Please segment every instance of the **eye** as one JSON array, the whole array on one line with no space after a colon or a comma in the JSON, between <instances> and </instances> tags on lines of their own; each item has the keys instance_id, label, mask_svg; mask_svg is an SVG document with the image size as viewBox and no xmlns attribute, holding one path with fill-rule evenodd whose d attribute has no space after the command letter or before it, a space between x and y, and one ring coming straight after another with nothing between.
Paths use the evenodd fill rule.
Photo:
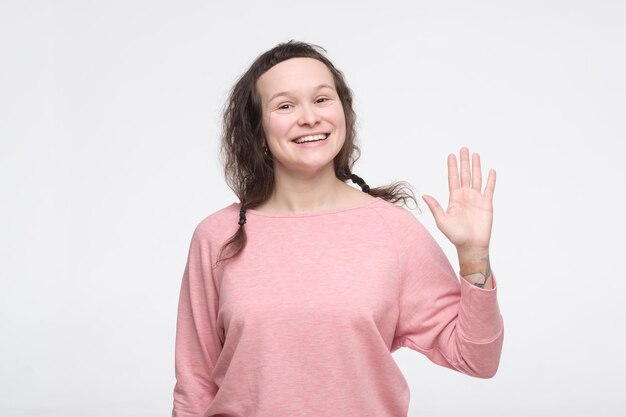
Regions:
<instances>
[{"instance_id":1,"label":"eye","mask_svg":"<svg viewBox=\"0 0 626 417\"><path fill-rule=\"evenodd\" d=\"M286 110L289 108L287 107L291 105L289 104L283 104L279 106L278 109L282 110Z\"/></svg>"},{"instance_id":2,"label":"eye","mask_svg":"<svg viewBox=\"0 0 626 417\"><path fill-rule=\"evenodd\" d=\"M321 97L316 101L320 102L318 101L323 100L328 101L329 99L325 97Z\"/></svg>"}]
</instances>

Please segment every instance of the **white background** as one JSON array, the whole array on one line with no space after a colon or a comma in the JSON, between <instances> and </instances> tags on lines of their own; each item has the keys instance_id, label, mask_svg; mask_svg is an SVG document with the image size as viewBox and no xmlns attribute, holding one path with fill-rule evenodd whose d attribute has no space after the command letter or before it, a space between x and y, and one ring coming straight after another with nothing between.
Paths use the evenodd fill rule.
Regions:
<instances>
[{"instance_id":1,"label":"white background","mask_svg":"<svg viewBox=\"0 0 626 417\"><path fill-rule=\"evenodd\" d=\"M174 339L178 293L192 231L200 219L237 200L225 184L217 156L221 111L228 90L258 54L292 38L322 45L354 91L362 156L353 169L373 187L401 179L412 183L417 194L428 193L447 203L446 155L465 145L482 155L483 171L493 167L498 174L491 256L499 281L498 296L505 323L505 338L500 368L493 379L476 379L433 364L407 347L394 354L412 389L410 416L616 416L624 414L626 287L623 269L625 222L626 7L623 1L569 1L317 2L85 1L1 1L0 6L0 183L1 187L0 406L1 416L170 416L174 378ZM455 250L439 231L423 201L418 219L426 225L456 265Z\"/></svg>"}]
</instances>

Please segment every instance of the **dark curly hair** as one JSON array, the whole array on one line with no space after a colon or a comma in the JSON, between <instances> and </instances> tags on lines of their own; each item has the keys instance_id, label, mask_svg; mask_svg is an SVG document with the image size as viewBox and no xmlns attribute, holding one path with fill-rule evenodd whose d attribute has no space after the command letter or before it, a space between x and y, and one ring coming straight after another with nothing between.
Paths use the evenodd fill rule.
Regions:
<instances>
[{"instance_id":1,"label":"dark curly hair","mask_svg":"<svg viewBox=\"0 0 626 417\"><path fill-rule=\"evenodd\" d=\"M401 180L387 186L371 188L359 177L351 172L351 168L360 156L360 150L356 143L356 115L353 109L353 100L352 93L345 80L342 72L337 69L324 54L327 50L317 45L291 40L289 42L281 43L257 57L250 67L238 80L231 90L223 112L223 130L221 138L220 161L223 165L227 184L235 193L241 202L240 211L239 228L221 248L217 264L239 255L245 246L247 240L244 228L246 209L255 207L266 201L271 195L274 187L274 169L271 154L264 151L265 134L262 125L261 99L256 88L256 83L260 76L275 65L290 58L303 57L316 59L325 64L332 74L337 92L345 114L346 134L344 145L333 161L336 177L344 182L349 179L359 185L363 191L373 196L395 203L401 201L405 206L408 200L413 200L417 207L417 202L409 184ZM232 253L227 258L222 258L223 252L232 244Z\"/></svg>"}]
</instances>

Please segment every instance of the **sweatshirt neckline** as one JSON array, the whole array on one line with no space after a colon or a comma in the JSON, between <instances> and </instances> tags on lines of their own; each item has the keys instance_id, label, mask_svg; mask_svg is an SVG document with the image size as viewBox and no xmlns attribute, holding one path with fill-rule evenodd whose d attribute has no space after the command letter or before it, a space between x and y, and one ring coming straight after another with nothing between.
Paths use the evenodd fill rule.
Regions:
<instances>
[{"instance_id":1,"label":"sweatshirt neckline","mask_svg":"<svg viewBox=\"0 0 626 417\"><path fill-rule=\"evenodd\" d=\"M290 218L307 217L325 215L331 214L363 208L370 206L381 200L381 197L374 197L368 201L351 206L341 208L322 210L308 212L298 213L285 213L281 214L275 213L267 213L259 211L255 209L250 208L246 209L246 214L252 214L256 216L276 218Z\"/></svg>"}]
</instances>

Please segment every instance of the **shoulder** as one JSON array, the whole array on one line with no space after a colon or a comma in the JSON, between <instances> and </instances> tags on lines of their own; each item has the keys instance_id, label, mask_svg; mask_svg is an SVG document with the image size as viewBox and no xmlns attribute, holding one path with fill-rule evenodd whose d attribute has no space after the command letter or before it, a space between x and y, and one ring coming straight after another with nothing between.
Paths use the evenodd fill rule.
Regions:
<instances>
[{"instance_id":1,"label":"shoulder","mask_svg":"<svg viewBox=\"0 0 626 417\"><path fill-rule=\"evenodd\" d=\"M206 216L199 221L196 226L193 233L195 238L198 238L223 241L235 233L238 227L239 213L239 203L234 202L229 205L218 210Z\"/></svg>"},{"instance_id":2,"label":"shoulder","mask_svg":"<svg viewBox=\"0 0 626 417\"><path fill-rule=\"evenodd\" d=\"M432 234L428 230L408 208L384 201L384 204L377 204L376 209L384 219L389 228L389 232L395 244L401 264L405 267L409 269L421 268L427 265L435 265L444 266L449 263L442 250Z\"/></svg>"},{"instance_id":3,"label":"shoulder","mask_svg":"<svg viewBox=\"0 0 626 417\"><path fill-rule=\"evenodd\" d=\"M422 225L410 209L382 199L379 199L376 203L370 206L374 211L378 213L393 231L400 231L420 226Z\"/></svg>"},{"instance_id":4,"label":"shoulder","mask_svg":"<svg viewBox=\"0 0 626 417\"><path fill-rule=\"evenodd\" d=\"M416 216L413 211L415 211L420 214L424 213L418 209L410 209L405 206L400 206L382 199L376 204L371 206L373 210L377 212L387 226L390 234L397 247L402 248L407 248L412 246L416 248L424 246L433 246L435 241L432 235L428 230Z\"/></svg>"}]
</instances>

